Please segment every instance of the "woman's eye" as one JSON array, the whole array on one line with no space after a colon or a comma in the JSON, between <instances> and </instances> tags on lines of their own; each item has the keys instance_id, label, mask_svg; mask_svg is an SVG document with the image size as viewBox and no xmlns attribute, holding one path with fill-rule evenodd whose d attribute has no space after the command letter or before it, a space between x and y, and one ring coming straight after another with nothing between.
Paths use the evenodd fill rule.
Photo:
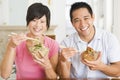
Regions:
<instances>
[{"instance_id":1,"label":"woman's eye","mask_svg":"<svg viewBox=\"0 0 120 80\"><path fill-rule=\"evenodd\" d=\"M31 20L34 21L36 21L36 19Z\"/></svg>"},{"instance_id":2,"label":"woman's eye","mask_svg":"<svg viewBox=\"0 0 120 80\"><path fill-rule=\"evenodd\" d=\"M45 23L45 21L41 21L41 23Z\"/></svg>"}]
</instances>

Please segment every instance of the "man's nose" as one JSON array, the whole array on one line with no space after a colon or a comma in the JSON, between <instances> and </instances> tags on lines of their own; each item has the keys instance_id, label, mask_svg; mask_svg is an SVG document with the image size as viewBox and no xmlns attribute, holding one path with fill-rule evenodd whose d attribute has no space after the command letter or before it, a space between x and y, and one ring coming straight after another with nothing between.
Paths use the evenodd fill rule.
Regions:
<instances>
[{"instance_id":1,"label":"man's nose","mask_svg":"<svg viewBox=\"0 0 120 80\"><path fill-rule=\"evenodd\" d=\"M80 26L85 26L85 21L83 20L80 21Z\"/></svg>"}]
</instances>

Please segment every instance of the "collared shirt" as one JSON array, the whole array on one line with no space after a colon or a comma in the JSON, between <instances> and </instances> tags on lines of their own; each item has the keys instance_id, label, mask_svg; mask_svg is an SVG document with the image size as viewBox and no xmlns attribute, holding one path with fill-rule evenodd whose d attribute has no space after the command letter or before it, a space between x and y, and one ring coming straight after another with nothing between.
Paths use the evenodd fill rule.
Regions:
<instances>
[{"instance_id":1,"label":"collared shirt","mask_svg":"<svg viewBox=\"0 0 120 80\"><path fill-rule=\"evenodd\" d=\"M111 63L115 62L120 61L120 47L119 42L115 36L113 34L100 29L95 28L95 35L91 42L89 43L82 41L79 36L77 32L76 32L65 39L61 42L61 45L68 47L72 47L78 50L79 52L77 54L70 58L71 64L71 72L70 76L73 78L82 78L86 77L91 78L104 78L108 77L108 76L101 72L102 71L96 70L91 70L85 65L80 61L80 54L84 51L86 50L87 46L91 47L92 48L96 51L101 51L102 55L102 62L105 64L109 65Z\"/></svg>"}]
</instances>

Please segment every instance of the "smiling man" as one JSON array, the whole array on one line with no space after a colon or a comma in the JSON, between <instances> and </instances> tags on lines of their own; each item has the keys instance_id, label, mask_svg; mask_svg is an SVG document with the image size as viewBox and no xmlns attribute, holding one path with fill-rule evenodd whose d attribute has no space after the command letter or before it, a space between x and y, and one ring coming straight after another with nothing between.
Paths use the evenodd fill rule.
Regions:
<instances>
[{"instance_id":1,"label":"smiling man","mask_svg":"<svg viewBox=\"0 0 120 80\"><path fill-rule=\"evenodd\" d=\"M61 45L66 47L61 50L59 58L59 72L61 77L64 78L69 78L67 77L76 78L106 78L111 76L114 77L120 76L120 47L119 43L117 39L113 34L97 28L93 23L94 23L94 19L95 17L91 8L90 5L84 2L75 2L71 7L70 12L70 16L71 22L76 31L76 32L71 35L65 39L61 42ZM94 61L89 61L81 57L82 52L86 50L88 46L94 49L98 54L98 56L96 60Z\"/></svg>"}]
</instances>

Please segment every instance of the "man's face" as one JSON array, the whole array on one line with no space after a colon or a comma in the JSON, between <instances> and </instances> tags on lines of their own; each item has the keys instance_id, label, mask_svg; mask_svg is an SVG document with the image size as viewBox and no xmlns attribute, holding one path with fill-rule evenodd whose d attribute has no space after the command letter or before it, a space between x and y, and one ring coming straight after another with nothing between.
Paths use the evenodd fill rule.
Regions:
<instances>
[{"instance_id":1,"label":"man's face","mask_svg":"<svg viewBox=\"0 0 120 80\"><path fill-rule=\"evenodd\" d=\"M78 8L80 9L76 9L76 10L72 12L72 24L80 36L80 37L84 38L89 37L94 35L94 29L93 24L94 18L93 14L91 17L91 15L88 11L87 8Z\"/></svg>"}]
</instances>

